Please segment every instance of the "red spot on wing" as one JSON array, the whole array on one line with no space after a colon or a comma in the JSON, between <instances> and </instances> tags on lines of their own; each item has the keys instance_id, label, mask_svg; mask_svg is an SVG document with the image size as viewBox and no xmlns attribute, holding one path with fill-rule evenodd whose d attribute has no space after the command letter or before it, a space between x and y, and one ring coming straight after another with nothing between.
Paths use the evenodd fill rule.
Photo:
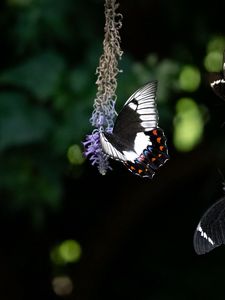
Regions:
<instances>
[{"instance_id":1,"label":"red spot on wing","mask_svg":"<svg viewBox=\"0 0 225 300\"><path fill-rule=\"evenodd\" d=\"M158 135L158 131L155 129L152 131L153 135Z\"/></svg>"},{"instance_id":2,"label":"red spot on wing","mask_svg":"<svg viewBox=\"0 0 225 300\"><path fill-rule=\"evenodd\" d=\"M156 139L158 144L159 143L161 142L161 137L159 137Z\"/></svg>"}]
</instances>

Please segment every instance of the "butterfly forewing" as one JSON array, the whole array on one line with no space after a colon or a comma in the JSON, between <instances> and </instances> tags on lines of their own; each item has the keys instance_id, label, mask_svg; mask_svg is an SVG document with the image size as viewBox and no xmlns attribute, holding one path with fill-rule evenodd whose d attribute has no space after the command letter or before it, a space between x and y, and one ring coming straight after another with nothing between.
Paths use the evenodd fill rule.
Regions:
<instances>
[{"instance_id":1,"label":"butterfly forewing","mask_svg":"<svg viewBox=\"0 0 225 300\"><path fill-rule=\"evenodd\" d=\"M158 126L158 114L155 102L157 86L157 81L152 81L141 88L134 93L126 102L123 108L116 119L115 124L113 129L113 133L118 139L122 143L124 143L126 150L130 150L134 147L134 143L138 133L143 132L150 131Z\"/></svg>"},{"instance_id":2,"label":"butterfly forewing","mask_svg":"<svg viewBox=\"0 0 225 300\"><path fill-rule=\"evenodd\" d=\"M194 243L194 249L198 255L204 254L225 243L225 197L224 197L218 201L214 204L205 212L200 221L195 231L193 243Z\"/></svg>"},{"instance_id":3,"label":"butterfly forewing","mask_svg":"<svg viewBox=\"0 0 225 300\"><path fill-rule=\"evenodd\" d=\"M124 107L128 107L135 111L136 113L139 118L139 122L142 129L142 130L147 131L152 130L152 129L157 127L158 125L158 112L156 107L156 103L157 81L153 81L149 83L148 83L131 95L124 105ZM116 131L116 125L118 124L115 124L115 128L114 128ZM119 122L119 119L117 119L117 122Z\"/></svg>"}]
</instances>

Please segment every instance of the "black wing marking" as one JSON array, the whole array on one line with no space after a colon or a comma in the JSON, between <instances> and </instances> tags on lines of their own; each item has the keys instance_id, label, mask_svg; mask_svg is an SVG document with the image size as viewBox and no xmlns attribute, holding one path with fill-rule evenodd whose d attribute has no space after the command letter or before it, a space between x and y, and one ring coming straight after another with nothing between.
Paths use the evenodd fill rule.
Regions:
<instances>
[{"instance_id":1,"label":"black wing marking","mask_svg":"<svg viewBox=\"0 0 225 300\"><path fill-rule=\"evenodd\" d=\"M202 217L195 231L194 236L193 242L196 253L200 255L209 252L215 248L225 243L225 197L224 197L218 201L208 209Z\"/></svg>"},{"instance_id":2,"label":"black wing marking","mask_svg":"<svg viewBox=\"0 0 225 300\"><path fill-rule=\"evenodd\" d=\"M100 140L102 147L103 150L109 157L123 162L126 161L126 157L122 153L119 148L118 146L117 149L114 145L116 144L114 140L113 141L114 136L112 134L100 132Z\"/></svg>"},{"instance_id":3,"label":"black wing marking","mask_svg":"<svg viewBox=\"0 0 225 300\"><path fill-rule=\"evenodd\" d=\"M157 81L152 81L141 88L134 93L126 102L123 108L119 114L116 120L114 127L113 132L120 140L125 142L128 146L133 145L135 137L138 132L143 132L152 130L158 126L158 114L155 102L156 96L157 85Z\"/></svg>"}]
</instances>

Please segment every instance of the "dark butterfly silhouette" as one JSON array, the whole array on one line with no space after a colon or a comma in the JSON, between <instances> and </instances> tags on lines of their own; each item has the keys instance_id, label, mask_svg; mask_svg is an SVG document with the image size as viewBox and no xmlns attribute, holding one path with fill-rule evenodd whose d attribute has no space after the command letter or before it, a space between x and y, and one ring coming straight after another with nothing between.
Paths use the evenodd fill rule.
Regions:
<instances>
[{"instance_id":1,"label":"dark butterfly silhouette","mask_svg":"<svg viewBox=\"0 0 225 300\"><path fill-rule=\"evenodd\" d=\"M215 203L204 213L199 222L195 231L193 240L194 248L197 254L201 255L206 253L223 244L225 244L225 197L223 197ZM223 62L222 71L218 72L210 73L209 76L210 85L213 90L217 96L218 96L225 101L225 51L223 57ZM225 187L222 189L225 190Z\"/></svg>"},{"instance_id":2,"label":"dark butterfly silhouette","mask_svg":"<svg viewBox=\"0 0 225 300\"><path fill-rule=\"evenodd\" d=\"M225 243L225 197L223 197L209 208L203 215L195 231L193 240L195 252L200 255L209 252L215 248Z\"/></svg>"},{"instance_id":3,"label":"dark butterfly silhouette","mask_svg":"<svg viewBox=\"0 0 225 300\"><path fill-rule=\"evenodd\" d=\"M196 253L200 255L209 252L215 248L225 243L225 197L223 197L212 205L203 215L195 230L193 242ZM218 168L218 172L219 172L223 180L223 192L225 192L225 184L224 177L221 171Z\"/></svg>"},{"instance_id":4,"label":"dark butterfly silhouette","mask_svg":"<svg viewBox=\"0 0 225 300\"><path fill-rule=\"evenodd\" d=\"M104 132L100 132L100 139L103 151L111 158L122 162L130 171L139 176L152 178L154 175L156 170L161 166L169 159L165 136L162 130L158 126L158 114L155 102L157 86L157 81L153 81L148 83L131 95L118 115L113 129L112 133Z\"/></svg>"},{"instance_id":5,"label":"dark butterfly silhouette","mask_svg":"<svg viewBox=\"0 0 225 300\"><path fill-rule=\"evenodd\" d=\"M223 60L222 71L220 72L209 73L209 75L208 75L211 88L212 88L216 95L220 97L221 99L225 100L225 53L224 51Z\"/></svg>"}]
</instances>

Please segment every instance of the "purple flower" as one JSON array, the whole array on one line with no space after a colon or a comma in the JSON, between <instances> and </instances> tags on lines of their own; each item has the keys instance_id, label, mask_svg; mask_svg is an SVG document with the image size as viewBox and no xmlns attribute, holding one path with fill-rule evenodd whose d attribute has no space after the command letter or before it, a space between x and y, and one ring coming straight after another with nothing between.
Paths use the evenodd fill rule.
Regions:
<instances>
[{"instance_id":1,"label":"purple flower","mask_svg":"<svg viewBox=\"0 0 225 300\"><path fill-rule=\"evenodd\" d=\"M101 144L100 141L100 136L99 131L100 130L96 129L92 132L92 134L86 136L86 140L83 143L85 149L84 151L84 155L87 157L89 157L89 161L90 159L92 165L97 165L99 172L103 175L105 175L107 171L107 169L111 169L111 167L109 165L108 159L106 155L102 150Z\"/></svg>"},{"instance_id":2,"label":"purple flower","mask_svg":"<svg viewBox=\"0 0 225 300\"><path fill-rule=\"evenodd\" d=\"M83 142L84 148L84 155L90 159L92 165L97 166L99 171L102 175L106 175L107 169L111 169L108 159L107 155L103 152L100 140L100 133L99 135L100 130L104 130L111 133L113 128L114 121L113 121L116 114L115 107L115 100L110 100L100 106L95 107L90 120L91 124L96 127L90 135L87 135L85 141Z\"/></svg>"}]
</instances>

